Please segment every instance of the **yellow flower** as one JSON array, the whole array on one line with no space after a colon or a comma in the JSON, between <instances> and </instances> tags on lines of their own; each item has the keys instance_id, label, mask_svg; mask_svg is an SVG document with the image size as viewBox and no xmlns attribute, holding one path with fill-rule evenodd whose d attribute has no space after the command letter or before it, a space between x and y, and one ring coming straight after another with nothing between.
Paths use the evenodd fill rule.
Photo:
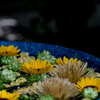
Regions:
<instances>
[{"instance_id":1,"label":"yellow flower","mask_svg":"<svg viewBox=\"0 0 100 100\"><path fill-rule=\"evenodd\" d=\"M17 50L17 47L14 47L14 45L6 46L2 45L0 48L0 55L3 56L19 56L19 54L18 54L21 50L22 49Z\"/></svg>"},{"instance_id":2,"label":"yellow flower","mask_svg":"<svg viewBox=\"0 0 100 100\"><path fill-rule=\"evenodd\" d=\"M73 66L73 62L77 62L77 64L81 63L80 64L84 63L80 60L77 61L77 58L74 59L72 58L69 59L64 56L62 61L61 57L57 59L56 60L57 63L60 64L68 64L69 60L70 60L72 64Z\"/></svg>"},{"instance_id":3,"label":"yellow flower","mask_svg":"<svg viewBox=\"0 0 100 100\"><path fill-rule=\"evenodd\" d=\"M85 87L93 87L93 88L98 90L99 94L100 92L100 79L98 78L90 77L92 78L85 77L87 78L82 78L81 80L76 83L76 85L80 90L81 93L83 91Z\"/></svg>"},{"instance_id":4,"label":"yellow flower","mask_svg":"<svg viewBox=\"0 0 100 100\"><path fill-rule=\"evenodd\" d=\"M7 93L6 90L2 90L0 94L0 100L20 100L16 98L20 97L19 96L18 92L12 93Z\"/></svg>"},{"instance_id":5,"label":"yellow flower","mask_svg":"<svg viewBox=\"0 0 100 100\"><path fill-rule=\"evenodd\" d=\"M35 60L34 58L33 62L27 62L23 63L21 69L22 67L21 71L26 72L24 73L31 74L29 73L34 74L38 74L47 73L53 69L54 65L52 65L49 61L47 64L47 60L41 61L39 59Z\"/></svg>"}]
</instances>

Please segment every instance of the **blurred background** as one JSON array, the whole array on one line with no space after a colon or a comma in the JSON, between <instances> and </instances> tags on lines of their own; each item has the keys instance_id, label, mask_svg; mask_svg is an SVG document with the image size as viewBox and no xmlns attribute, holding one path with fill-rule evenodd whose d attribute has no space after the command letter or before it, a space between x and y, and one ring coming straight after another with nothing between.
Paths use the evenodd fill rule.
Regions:
<instances>
[{"instance_id":1,"label":"blurred background","mask_svg":"<svg viewBox=\"0 0 100 100\"><path fill-rule=\"evenodd\" d=\"M95 56L100 57L99 37L100 23L100 0L58 0L60 1L54 0L1 0L0 3L0 40L13 41L19 41L38 42L52 44L63 46L65 47L83 51L91 54Z\"/></svg>"}]
</instances>

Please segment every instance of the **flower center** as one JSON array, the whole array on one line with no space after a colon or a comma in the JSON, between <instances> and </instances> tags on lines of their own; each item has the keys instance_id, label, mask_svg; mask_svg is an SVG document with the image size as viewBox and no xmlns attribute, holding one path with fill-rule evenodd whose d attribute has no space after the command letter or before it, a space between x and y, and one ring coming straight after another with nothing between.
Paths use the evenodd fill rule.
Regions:
<instances>
[{"instance_id":1,"label":"flower center","mask_svg":"<svg viewBox=\"0 0 100 100\"><path fill-rule=\"evenodd\" d=\"M8 100L10 99L4 98L0 98L0 100Z\"/></svg>"},{"instance_id":2,"label":"flower center","mask_svg":"<svg viewBox=\"0 0 100 100\"><path fill-rule=\"evenodd\" d=\"M94 89L98 90L99 89L95 86L87 86L83 88L92 87Z\"/></svg>"},{"instance_id":3,"label":"flower center","mask_svg":"<svg viewBox=\"0 0 100 100\"><path fill-rule=\"evenodd\" d=\"M40 69L37 69L38 72Z\"/></svg>"}]
</instances>

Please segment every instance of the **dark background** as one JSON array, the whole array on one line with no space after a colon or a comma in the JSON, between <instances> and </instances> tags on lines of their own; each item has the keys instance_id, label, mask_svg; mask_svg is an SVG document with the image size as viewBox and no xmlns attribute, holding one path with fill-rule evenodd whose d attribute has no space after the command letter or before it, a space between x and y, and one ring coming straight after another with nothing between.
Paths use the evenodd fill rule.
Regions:
<instances>
[{"instance_id":1,"label":"dark background","mask_svg":"<svg viewBox=\"0 0 100 100\"><path fill-rule=\"evenodd\" d=\"M99 22L99 19L96 19L95 16L98 17L100 12L97 12L97 8L99 8L100 4L99 0L58 0L60 1L54 0L6 0L1 0L0 3L0 40L15 41L21 41L38 42L52 44L63 46L69 48L80 50L89 53L98 57L100 57L100 53L99 40L100 25L98 24L97 26L96 22Z\"/></svg>"}]
</instances>

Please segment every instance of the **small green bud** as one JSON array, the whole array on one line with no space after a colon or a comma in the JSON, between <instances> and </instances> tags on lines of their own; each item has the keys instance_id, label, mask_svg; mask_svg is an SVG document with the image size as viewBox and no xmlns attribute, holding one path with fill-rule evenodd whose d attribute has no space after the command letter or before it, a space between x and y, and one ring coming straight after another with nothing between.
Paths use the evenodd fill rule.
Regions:
<instances>
[{"instance_id":1,"label":"small green bud","mask_svg":"<svg viewBox=\"0 0 100 100\"><path fill-rule=\"evenodd\" d=\"M20 72L21 70L21 66L22 64L18 62L14 62L10 63L7 67L8 69L13 71L16 72Z\"/></svg>"},{"instance_id":2,"label":"small green bud","mask_svg":"<svg viewBox=\"0 0 100 100\"><path fill-rule=\"evenodd\" d=\"M82 93L82 97L85 98L93 99L97 99L99 94L97 93L99 92L91 87L87 87L86 89L85 87Z\"/></svg>"},{"instance_id":3,"label":"small green bud","mask_svg":"<svg viewBox=\"0 0 100 100\"><path fill-rule=\"evenodd\" d=\"M12 70L4 69L1 73L1 79L5 82L11 82L15 80L16 79L16 75Z\"/></svg>"},{"instance_id":4,"label":"small green bud","mask_svg":"<svg viewBox=\"0 0 100 100\"><path fill-rule=\"evenodd\" d=\"M36 56L37 56L38 59L43 60L47 59L47 62L51 62L53 65L55 62L56 57L55 59L54 55L53 57L49 51L44 50L42 53L38 52Z\"/></svg>"},{"instance_id":5,"label":"small green bud","mask_svg":"<svg viewBox=\"0 0 100 100\"><path fill-rule=\"evenodd\" d=\"M16 62L15 61L13 56L9 56L5 57L2 57L1 60L1 64L3 65L7 65L12 62Z\"/></svg>"}]
</instances>

